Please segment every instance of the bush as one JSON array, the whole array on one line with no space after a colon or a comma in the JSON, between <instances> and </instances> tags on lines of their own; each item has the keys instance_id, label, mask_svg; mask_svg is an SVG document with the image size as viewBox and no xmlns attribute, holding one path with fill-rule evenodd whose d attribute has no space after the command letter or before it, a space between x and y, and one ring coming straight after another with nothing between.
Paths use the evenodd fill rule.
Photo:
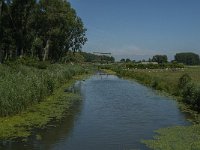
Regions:
<instances>
[{"instance_id":1,"label":"bush","mask_svg":"<svg viewBox=\"0 0 200 150\"><path fill-rule=\"evenodd\" d=\"M178 85L179 89L181 89L185 87L189 82L191 82L192 79L191 78L188 74L185 74L181 76L179 80Z\"/></svg>"},{"instance_id":2,"label":"bush","mask_svg":"<svg viewBox=\"0 0 200 150\"><path fill-rule=\"evenodd\" d=\"M40 69L47 69L48 66L46 62L40 62L37 64L37 68Z\"/></svg>"},{"instance_id":3,"label":"bush","mask_svg":"<svg viewBox=\"0 0 200 150\"><path fill-rule=\"evenodd\" d=\"M184 102L191 105L194 109L200 111L200 86L195 84L191 82L189 82L189 83L184 86L186 87L184 87L182 92L183 102Z\"/></svg>"},{"instance_id":4,"label":"bush","mask_svg":"<svg viewBox=\"0 0 200 150\"><path fill-rule=\"evenodd\" d=\"M48 68L44 70L38 69L34 67L29 67L22 65L11 65L13 66L1 65L0 68L0 84L1 82L0 91L0 116L6 116L18 113L24 110L29 106L35 103L37 103L41 101L47 96L51 94L56 88L60 87L63 83L72 78L73 74L74 75L80 74L84 72L84 69L82 67L76 66L53 64L48 67Z\"/></svg>"}]
</instances>

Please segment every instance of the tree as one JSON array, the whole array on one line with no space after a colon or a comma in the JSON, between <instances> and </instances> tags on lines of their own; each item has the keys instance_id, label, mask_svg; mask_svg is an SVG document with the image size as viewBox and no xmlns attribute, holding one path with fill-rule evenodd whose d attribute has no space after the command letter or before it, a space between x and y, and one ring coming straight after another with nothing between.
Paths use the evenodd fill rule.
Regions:
<instances>
[{"instance_id":1,"label":"tree","mask_svg":"<svg viewBox=\"0 0 200 150\"><path fill-rule=\"evenodd\" d=\"M127 63L131 62L132 61L128 58L124 61Z\"/></svg>"},{"instance_id":2,"label":"tree","mask_svg":"<svg viewBox=\"0 0 200 150\"><path fill-rule=\"evenodd\" d=\"M168 59L166 55L155 55L154 57L153 55L152 61L155 62L160 63L158 64L167 63Z\"/></svg>"},{"instance_id":3,"label":"tree","mask_svg":"<svg viewBox=\"0 0 200 150\"><path fill-rule=\"evenodd\" d=\"M40 36L42 39L44 43L44 55L43 60L49 59L51 60L58 61L61 57L65 56L66 52L69 50L77 51L81 49L82 45L84 45L87 40L85 36L86 29L85 29L83 24L80 18L77 16L75 11L71 6L69 2L61 0L40 0L38 6L34 20L38 20L33 25L35 28L36 37ZM40 29L42 26L42 30Z\"/></svg>"},{"instance_id":4,"label":"tree","mask_svg":"<svg viewBox=\"0 0 200 150\"><path fill-rule=\"evenodd\" d=\"M10 13L9 4L10 4L9 1L1 1L1 7L0 24L0 63L1 63L5 60L13 56L14 44L12 28L11 23L11 17L9 11Z\"/></svg>"},{"instance_id":5,"label":"tree","mask_svg":"<svg viewBox=\"0 0 200 150\"><path fill-rule=\"evenodd\" d=\"M112 56L100 55L90 54L92 53L81 52L80 54L83 56L85 61L88 62L106 62L106 63L110 62L114 62L115 60L116 59Z\"/></svg>"},{"instance_id":6,"label":"tree","mask_svg":"<svg viewBox=\"0 0 200 150\"><path fill-rule=\"evenodd\" d=\"M28 27L28 23L36 3L35 0L13 0L11 4L10 5L10 17L12 25L12 31L14 36L14 40L16 45L16 50L17 56L23 56L26 52L27 54L27 50L30 49L30 44L31 46L29 39L30 35Z\"/></svg>"},{"instance_id":7,"label":"tree","mask_svg":"<svg viewBox=\"0 0 200 150\"><path fill-rule=\"evenodd\" d=\"M1 5L0 32L1 33L0 40L0 51L1 57L0 61L2 62L5 60L15 58L16 56L20 56L24 54L29 47L30 49L31 41L28 40L30 36L30 32L28 30L28 22L35 4L36 4L35 0L2 0L0 4Z\"/></svg>"},{"instance_id":8,"label":"tree","mask_svg":"<svg viewBox=\"0 0 200 150\"><path fill-rule=\"evenodd\" d=\"M189 52L187 53L177 53L175 56L175 61L179 62L177 63L182 63L188 65L199 65L200 64L200 60L199 55L194 53Z\"/></svg>"},{"instance_id":9,"label":"tree","mask_svg":"<svg viewBox=\"0 0 200 150\"><path fill-rule=\"evenodd\" d=\"M0 17L2 15L3 5L3 1L1 0L0 3Z\"/></svg>"},{"instance_id":10,"label":"tree","mask_svg":"<svg viewBox=\"0 0 200 150\"><path fill-rule=\"evenodd\" d=\"M121 62L125 62L126 61L123 57L120 61Z\"/></svg>"},{"instance_id":11,"label":"tree","mask_svg":"<svg viewBox=\"0 0 200 150\"><path fill-rule=\"evenodd\" d=\"M87 39L85 34L86 30L82 21L80 17L78 17L75 10L71 6L69 2L65 0L4 0L0 0L0 62L3 62L3 60L12 59L18 57L24 56L24 55L28 56L37 57L41 60L59 61L62 57L66 56L68 51L70 50L74 52L80 51L82 47L85 43Z\"/></svg>"}]
</instances>

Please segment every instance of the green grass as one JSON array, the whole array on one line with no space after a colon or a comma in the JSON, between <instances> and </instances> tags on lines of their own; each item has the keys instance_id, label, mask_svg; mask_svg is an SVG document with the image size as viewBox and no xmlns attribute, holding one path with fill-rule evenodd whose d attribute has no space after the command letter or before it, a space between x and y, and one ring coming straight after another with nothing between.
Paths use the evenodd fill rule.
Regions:
<instances>
[{"instance_id":1,"label":"green grass","mask_svg":"<svg viewBox=\"0 0 200 150\"><path fill-rule=\"evenodd\" d=\"M109 69L100 69L101 71L106 73L107 74L112 75L116 75L116 72L113 71Z\"/></svg>"},{"instance_id":2,"label":"green grass","mask_svg":"<svg viewBox=\"0 0 200 150\"><path fill-rule=\"evenodd\" d=\"M64 116L65 112L73 107L75 103L79 102L81 99L80 100L80 95L74 94L75 93L64 92L64 90L74 84L76 80L78 80L84 77L85 76L76 76L61 87L54 91L52 95L46 98L41 102L37 104L35 104L30 107L25 111L24 110L21 114L17 114L17 115L0 118L0 138L1 140L5 140L19 138L25 138L31 135L31 132L33 128L45 128L45 127L50 121L54 119L59 120Z\"/></svg>"},{"instance_id":3,"label":"green grass","mask_svg":"<svg viewBox=\"0 0 200 150\"><path fill-rule=\"evenodd\" d=\"M34 104L39 103L43 101L45 97L49 96L58 88L69 80L74 76L85 72L84 68L77 65L68 65L54 64L52 65L48 65L46 69L39 69L35 67L30 67L23 65L0 65L0 84L1 82L0 89L0 116L8 116L12 115L17 114L25 110L30 106Z\"/></svg>"},{"instance_id":4,"label":"green grass","mask_svg":"<svg viewBox=\"0 0 200 150\"><path fill-rule=\"evenodd\" d=\"M175 96L179 96L180 92L179 94L178 84L179 80L182 75L187 73L190 77L191 76L193 83L200 85L200 67L184 67L186 68L176 70L174 71L170 69L169 70L165 69L140 69L122 70L123 69L117 70L118 75L120 75L124 77L127 77L135 79L139 82L143 84L147 85L157 90L163 91Z\"/></svg>"},{"instance_id":5,"label":"green grass","mask_svg":"<svg viewBox=\"0 0 200 150\"><path fill-rule=\"evenodd\" d=\"M156 131L156 133L159 134L155 136L153 140L143 140L142 142L148 146L149 148L157 150L199 150L200 148L200 125L193 125L191 126L185 126L187 127L182 126L182 127L180 126L168 128L164 128Z\"/></svg>"}]
</instances>

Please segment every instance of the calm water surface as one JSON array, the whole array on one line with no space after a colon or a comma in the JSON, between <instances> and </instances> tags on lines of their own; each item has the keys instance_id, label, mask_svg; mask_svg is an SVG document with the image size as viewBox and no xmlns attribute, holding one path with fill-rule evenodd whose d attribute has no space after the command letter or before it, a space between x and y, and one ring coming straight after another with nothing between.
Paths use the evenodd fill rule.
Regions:
<instances>
[{"instance_id":1,"label":"calm water surface","mask_svg":"<svg viewBox=\"0 0 200 150\"><path fill-rule=\"evenodd\" d=\"M164 96L160 96L152 90L135 82L124 80L112 75L96 75L85 81L81 81L78 85L80 86L80 91L83 98L83 101L70 111L62 121L58 122L52 122L46 129L34 131L33 136L29 138L27 142L19 142L15 141L11 142L2 142L0 149L13 150L31 149L34 150L80 150L128 150L149 149L139 142L143 139L150 139L155 135L154 130L165 127L168 127L178 125L186 125L190 124L186 120L184 115L177 107L176 102Z\"/></svg>"}]
</instances>

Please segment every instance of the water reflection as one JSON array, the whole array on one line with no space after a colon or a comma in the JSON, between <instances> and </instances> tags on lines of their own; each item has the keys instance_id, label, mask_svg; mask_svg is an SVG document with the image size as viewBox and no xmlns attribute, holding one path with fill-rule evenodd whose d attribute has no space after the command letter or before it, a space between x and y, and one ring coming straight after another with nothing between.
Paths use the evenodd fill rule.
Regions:
<instances>
[{"instance_id":1,"label":"water reflection","mask_svg":"<svg viewBox=\"0 0 200 150\"><path fill-rule=\"evenodd\" d=\"M52 122L45 130L35 130L33 136L29 138L27 142L11 142L3 145L2 149L11 150L33 149L68 150L104 150L145 149L149 149L139 142L142 139L150 139L155 135L154 130L165 127L168 127L176 125L186 125L190 124L186 120L184 115L177 107L177 103L169 98L162 96L156 94L153 90L134 82L121 79L116 76L103 74L99 72L96 75L85 81L78 82L65 92L77 92L82 94L83 101L76 105L70 111L66 112L66 116L61 122Z\"/></svg>"}]
</instances>

